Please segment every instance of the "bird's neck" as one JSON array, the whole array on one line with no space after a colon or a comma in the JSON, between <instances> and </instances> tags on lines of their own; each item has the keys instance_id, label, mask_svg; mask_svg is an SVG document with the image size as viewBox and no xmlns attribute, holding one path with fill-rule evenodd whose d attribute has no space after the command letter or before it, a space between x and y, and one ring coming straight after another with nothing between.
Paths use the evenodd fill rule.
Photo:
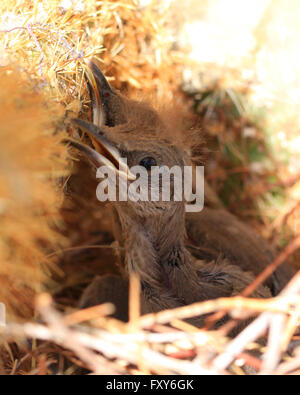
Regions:
<instances>
[{"instance_id":1,"label":"bird's neck","mask_svg":"<svg viewBox=\"0 0 300 395\"><path fill-rule=\"evenodd\" d=\"M157 259L162 262L167 260L172 250L177 249L184 250L185 228L185 213L181 206L174 206L174 211L161 214L159 216L149 217L140 223L140 231L146 235L150 241L155 253Z\"/></svg>"},{"instance_id":2,"label":"bird's neck","mask_svg":"<svg viewBox=\"0 0 300 395\"><path fill-rule=\"evenodd\" d=\"M123 251L125 251L123 256L128 272L134 271L138 273L143 282L157 286L168 283L169 268L191 265L191 258L189 253L184 246L185 232L185 216L184 207L178 206L174 206L173 212L168 211L159 215L145 218L133 218L122 211L118 211L116 216L117 224L117 229L116 236Z\"/></svg>"}]
</instances>

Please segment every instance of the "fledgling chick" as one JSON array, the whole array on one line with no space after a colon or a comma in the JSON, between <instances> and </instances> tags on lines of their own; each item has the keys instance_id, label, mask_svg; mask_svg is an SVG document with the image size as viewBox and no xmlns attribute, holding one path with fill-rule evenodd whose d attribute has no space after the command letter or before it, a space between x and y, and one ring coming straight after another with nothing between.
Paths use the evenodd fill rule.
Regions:
<instances>
[{"instance_id":1,"label":"fledgling chick","mask_svg":"<svg viewBox=\"0 0 300 395\"><path fill-rule=\"evenodd\" d=\"M128 288L128 277L131 272L137 273L140 277L142 293L141 304L143 314L186 305L194 302L237 295L246 287L271 259L266 243L225 212L226 224L219 215L209 216L205 210L197 215L189 214L188 230L195 245L187 247L185 201L163 201L160 197L159 201L111 201L114 214L115 236L121 248L121 260L125 267L126 278L111 276L97 277L85 291L80 302L82 308L110 301L116 305L117 310L116 317L126 321L128 314L127 302ZM73 122L92 139L94 149L74 139L71 144L85 154L97 168L103 165L107 166L124 179L128 186L134 181L130 168L137 165L142 166L150 174L152 166L178 166L182 169L191 162L189 149L185 142L174 137L175 131L148 105L127 99L112 89L95 63L91 62L87 71L93 108L93 124L76 118ZM261 255L269 258L254 263L254 256L243 264L242 254L234 253L234 248L225 248L231 241L226 239L223 252L222 243L217 244L218 236L212 237L214 227L216 235L222 236L220 228L227 232L227 239L231 233L234 243L240 238L251 237L247 247L251 248L252 243L261 254L257 254L257 260ZM260 286L251 296L264 298L270 297L274 286L272 277L266 286ZM197 317L189 321L198 326L202 325L204 317ZM228 220L232 222L232 227L238 227L235 231L227 231ZM174 178L171 182L171 189L174 195ZM197 232L197 221L199 221L199 232ZM211 240L216 244L215 252ZM120 159L127 158L127 164ZM222 224L218 230L218 222ZM207 231L210 236L205 238ZM239 250L239 244L234 247ZM210 224L205 228L204 223ZM206 249L207 238L209 242ZM239 233L239 229L245 234Z\"/></svg>"}]
</instances>

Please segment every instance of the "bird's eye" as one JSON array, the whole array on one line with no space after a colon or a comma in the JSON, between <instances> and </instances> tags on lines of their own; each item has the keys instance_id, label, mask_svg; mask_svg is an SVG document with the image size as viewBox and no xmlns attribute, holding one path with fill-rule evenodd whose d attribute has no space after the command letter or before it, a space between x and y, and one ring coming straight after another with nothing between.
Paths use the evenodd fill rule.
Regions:
<instances>
[{"instance_id":1,"label":"bird's eye","mask_svg":"<svg viewBox=\"0 0 300 395\"><path fill-rule=\"evenodd\" d=\"M156 160L152 157L146 157L142 159L139 163L140 166L142 166L148 170L150 170L152 166L156 166L157 165Z\"/></svg>"}]
</instances>

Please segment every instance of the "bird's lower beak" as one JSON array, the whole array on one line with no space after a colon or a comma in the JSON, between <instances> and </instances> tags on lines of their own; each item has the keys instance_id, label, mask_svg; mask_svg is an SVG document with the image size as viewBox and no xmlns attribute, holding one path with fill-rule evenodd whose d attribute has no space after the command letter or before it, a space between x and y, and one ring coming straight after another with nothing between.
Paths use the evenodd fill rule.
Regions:
<instances>
[{"instance_id":1,"label":"bird's lower beak","mask_svg":"<svg viewBox=\"0 0 300 395\"><path fill-rule=\"evenodd\" d=\"M94 145L94 149L84 144L78 140L73 139L69 139L71 145L80 150L97 168L101 166L107 166L115 171L117 175L127 180L135 180L136 176L132 174L127 164L121 156L119 151L114 144L110 142L107 136L103 133L99 127L89 122L77 118L72 120L72 123L76 125L90 137Z\"/></svg>"}]
</instances>

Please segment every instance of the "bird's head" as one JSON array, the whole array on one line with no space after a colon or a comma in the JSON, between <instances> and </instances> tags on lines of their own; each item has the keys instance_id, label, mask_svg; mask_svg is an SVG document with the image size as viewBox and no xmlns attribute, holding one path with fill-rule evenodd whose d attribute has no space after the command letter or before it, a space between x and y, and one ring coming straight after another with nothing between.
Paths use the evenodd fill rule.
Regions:
<instances>
[{"instance_id":1,"label":"bird's head","mask_svg":"<svg viewBox=\"0 0 300 395\"><path fill-rule=\"evenodd\" d=\"M93 122L89 122L76 118L72 122L90 137L93 147L85 144L78 140L71 140L72 145L81 151L99 170L105 166L116 176L116 189L115 202L118 211L142 217L160 215L167 212L171 213L175 210L184 207L183 184L184 167L191 165L190 159L189 146L183 138L183 133L178 133L179 126L172 122L166 122L159 113L147 104L127 99L113 89L103 75L95 61L91 61L87 69L87 74L92 104L93 116ZM163 185L168 176L168 169L173 169L169 174L170 184L170 198L168 202L168 191L169 185L165 185L167 195L163 195ZM127 200L120 196L120 187L126 186L128 191ZM111 179L111 183L106 190L114 187L115 181ZM181 191L179 190L180 178L182 183Z\"/></svg>"}]
</instances>

